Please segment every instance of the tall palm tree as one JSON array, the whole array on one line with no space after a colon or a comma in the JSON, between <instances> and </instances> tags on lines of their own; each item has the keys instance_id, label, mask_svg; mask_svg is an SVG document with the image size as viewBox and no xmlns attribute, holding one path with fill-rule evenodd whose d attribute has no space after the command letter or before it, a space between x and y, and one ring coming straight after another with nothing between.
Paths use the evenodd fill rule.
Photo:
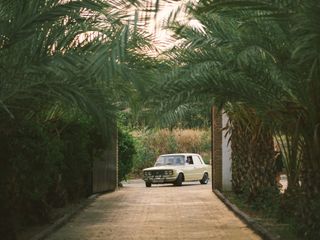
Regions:
<instances>
[{"instance_id":1,"label":"tall palm tree","mask_svg":"<svg viewBox=\"0 0 320 240\"><path fill-rule=\"evenodd\" d=\"M187 26L177 25L173 27L178 36L183 40L182 44L169 51L167 55L176 69L168 75L164 83L160 81L160 86L154 89L160 90L160 100L165 107L175 106L178 111L184 106L200 102L204 105L214 101L216 105L224 105L228 103L237 104L241 102L252 108L262 107L266 111L271 108L284 97L286 93L282 89L276 78L272 75L277 70L274 65L274 59L271 51L276 52L272 45L279 48L274 38L270 45L268 33L255 40L249 37L249 33L259 32L268 25L256 28L257 24L253 21L247 23L220 13L208 14L202 13L194 16L203 24L205 32L196 30ZM244 118L241 122L249 122L247 128L245 125L242 134L248 136L252 141L246 141L247 147L252 152L242 156L252 169L252 177L249 184L252 198L256 197L257 189L262 186L275 186L273 163L273 145L270 133L261 134L262 127L259 121L259 113L256 117ZM269 169L270 174L264 174L267 178L259 180L256 176L264 176L259 173L258 169ZM267 27L279 35L282 30L277 27ZM258 61L264 62L264 66L254 63ZM233 156L241 156L240 153L235 152ZM248 126L252 127L252 132L248 132ZM258 146L258 139L264 143ZM236 135L232 135L235 139L236 142ZM270 88L274 89L270 93ZM247 149L244 145L242 149Z\"/></svg>"},{"instance_id":2,"label":"tall palm tree","mask_svg":"<svg viewBox=\"0 0 320 240\"><path fill-rule=\"evenodd\" d=\"M102 135L107 135L108 130L113 130L116 110L121 108L127 98L126 94L134 91L141 79L144 63L149 61L139 49L146 46L146 41L140 33L134 29L134 23L128 25L128 18L124 6L133 5L136 1L118 1L82 0L77 1L45 0L27 0L19 1L0 1L0 133L11 131L4 126L15 126L6 122L31 121L35 124L46 124L64 117L77 119L79 115L94 119ZM0 221L0 235L7 239L15 239L15 224L11 222L12 214L9 201L11 194L15 196L15 189L10 189L6 183L15 180L9 179L9 176L1 175L0 215L7 218ZM1 159L1 166L10 165L9 159Z\"/></svg>"},{"instance_id":3,"label":"tall palm tree","mask_svg":"<svg viewBox=\"0 0 320 240\"><path fill-rule=\"evenodd\" d=\"M308 224L307 234L316 234L311 236L317 236L317 214L311 211L317 209L317 201L319 194L319 122L319 100L318 96L319 88L319 28L316 27L320 9L319 3L315 1L302 2L296 1L200 1L198 5L191 8L191 12L203 24L205 32L198 31L183 25L172 26L183 43L168 53L174 63L175 69L164 83L160 83L159 89L163 89L161 99L167 99L172 105L172 96L177 99L177 106L183 102L193 101L195 94L205 102L209 95L217 105L234 104L244 104L253 109L257 115L273 131L282 147L285 156L289 180L289 189L300 189L299 178L300 178L305 203L301 214Z\"/></svg>"}]
</instances>

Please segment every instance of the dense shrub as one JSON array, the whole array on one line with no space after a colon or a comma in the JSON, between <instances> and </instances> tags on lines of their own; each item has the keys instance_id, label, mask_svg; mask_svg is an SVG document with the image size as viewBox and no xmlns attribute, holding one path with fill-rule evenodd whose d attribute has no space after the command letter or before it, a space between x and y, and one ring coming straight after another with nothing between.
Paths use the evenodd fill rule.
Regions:
<instances>
[{"instance_id":1,"label":"dense shrub","mask_svg":"<svg viewBox=\"0 0 320 240\"><path fill-rule=\"evenodd\" d=\"M320 239L320 196L319 194L311 198L306 198L305 193L304 194L301 188L297 192L285 192L281 204L281 208L279 212L282 221L289 218L293 223L295 229L302 239L307 239L316 240Z\"/></svg>"},{"instance_id":2,"label":"dense shrub","mask_svg":"<svg viewBox=\"0 0 320 240\"><path fill-rule=\"evenodd\" d=\"M97 131L88 123L84 121L65 121L47 122L43 124L33 121L3 121L0 125L0 151L1 157L0 162L1 166L0 171L0 217L0 236L6 239L15 239L15 235L18 229L27 224L32 224L43 223L49 221L51 209L55 207L61 207L68 203L87 196L91 190L91 176L92 154L96 147L96 143L101 145L101 140Z\"/></svg>"},{"instance_id":3,"label":"dense shrub","mask_svg":"<svg viewBox=\"0 0 320 240\"><path fill-rule=\"evenodd\" d=\"M12 227L27 223L47 220L48 217L49 205L46 198L49 189L53 184L55 176L57 176L63 156L61 152L62 142L56 137L50 139L43 126L30 122L19 122L13 121L5 123L3 121L0 128L1 161L0 176L1 195L0 200L0 215L5 217L7 221L0 221L3 224L8 224L5 226L0 226L0 231L6 232L0 235L3 236L14 234L13 229L7 229L8 226Z\"/></svg>"},{"instance_id":4,"label":"dense shrub","mask_svg":"<svg viewBox=\"0 0 320 240\"><path fill-rule=\"evenodd\" d=\"M139 135L136 139L135 143L137 154L134 156L133 163L132 173L134 177L139 176L143 168L150 167L154 162L157 155L154 148L151 147L148 143L148 135Z\"/></svg>"},{"instance_id":5,"label":"dense shrub","mask_svg":"<svg viewBox=\"0 0 320 240\"><path fill-rule=\"evenodd\" d=\"M54 184L51 189L49 200L52 206L57 207L63 206L67 203L84 197L91 193L91 170L92 162L91 155L92 149L89 147L93 147L91 143L90 128L87 122L72 122L67 124L63 122L61 122L55 126L58 129L63 129L60 134L60 141L62 142L61 153L63 156L63 161L60 162L59 169L59 173L54 180Z\"/></svg>"},{"instance_id":6,"label":"dense shrub","mask_svg":"<svg viewBox=\"0 0 320 240\"><path fill-rule=\"evenodd\" d=\"M118 163L118 167L119 171L118 174L118 178L119 182L126 179L127 174L132 170L133 164L133 159L136 152L134 140L133 138L128 131L121 129L119 129L118 134L118 158L119 156Z\"/></svg>"}]
</instances>

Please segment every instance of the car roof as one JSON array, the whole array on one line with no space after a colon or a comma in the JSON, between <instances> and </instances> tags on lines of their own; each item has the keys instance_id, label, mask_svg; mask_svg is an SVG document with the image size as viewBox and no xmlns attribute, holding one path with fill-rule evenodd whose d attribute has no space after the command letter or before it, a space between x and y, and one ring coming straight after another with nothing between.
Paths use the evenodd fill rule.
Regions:
<instances>
[{"instance_id":1,"label":"car roof","mask_svg":"<svg viewBox=\"0 0 320 240\"><path fill-rule=\"evenodd\" d=\"M192 153L174 153L170 154L162 154L159 156L168 156L183 155L198 155L200 154Z\"/></svg>"}]
</instances>

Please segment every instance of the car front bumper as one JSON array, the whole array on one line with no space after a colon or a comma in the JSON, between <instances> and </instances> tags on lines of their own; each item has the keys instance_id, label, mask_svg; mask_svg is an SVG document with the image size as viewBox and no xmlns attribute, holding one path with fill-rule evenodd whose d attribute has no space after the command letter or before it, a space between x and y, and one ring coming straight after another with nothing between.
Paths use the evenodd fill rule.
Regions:
<instances>
[{"instance_id":1,"label":"car front bumper","mask_svg":"<svg viewBox=\"0 0 320 240\"><path fill-rule=\"evenodd\" d=\"M174 183L176 181L177 177L178 176L165 176L161 177L151 176L146 176L142 179L146 182L149 182L153 184L171 183Z\"/></svg>"}]
</instances>

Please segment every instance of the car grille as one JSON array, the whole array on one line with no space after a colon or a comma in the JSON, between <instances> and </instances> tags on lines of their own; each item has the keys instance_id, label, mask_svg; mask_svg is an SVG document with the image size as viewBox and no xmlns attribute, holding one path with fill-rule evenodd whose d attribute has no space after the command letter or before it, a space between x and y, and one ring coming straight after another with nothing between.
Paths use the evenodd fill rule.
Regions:
<instances>
[{"instance_id":1,"label":"car grille","mask_svg":"<svg viewBox=\"0 0 320 240\"><path fill-rule=\"evenodd\" d=\"M173 174L173 170L146 170L148 171L144 171L144 176L155 177L172 176Z\"/></svg>"},{"instance_id":2,"label":"car grille","mask_svg":"<svg viewBox=\"0 0 320 240\"><path fill-rule=\"evenodd\" d=\"M152 176L155 176L164 175L164 170L152 170L154 171L150 171Z\"/></svg>"}]
</instances>

